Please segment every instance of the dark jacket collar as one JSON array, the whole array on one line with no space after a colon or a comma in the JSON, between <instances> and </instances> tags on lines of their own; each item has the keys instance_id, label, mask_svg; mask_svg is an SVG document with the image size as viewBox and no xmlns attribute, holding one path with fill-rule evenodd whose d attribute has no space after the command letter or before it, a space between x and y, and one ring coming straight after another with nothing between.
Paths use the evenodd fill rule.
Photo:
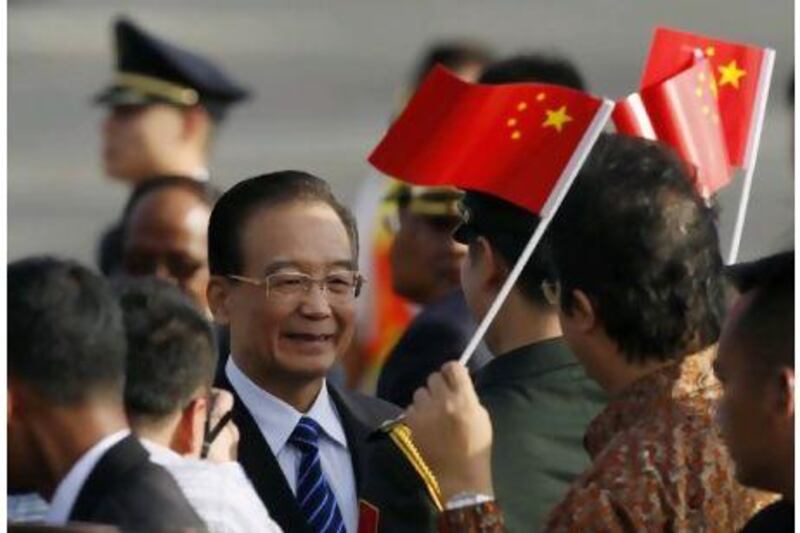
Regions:
<instances>
[{"instance_id":1,"label":"dark jacket collar","mask_svg":"<svg viewBox=\"0 0 800 533\"><path fill-rule=\"evenodd\" d=\"M120 479L125 477L130 471L149 461L149 454L132 433L108 450L99 460L87 478L78 494L69 517L74 520L92 516L92 510L116 485Z\"/></svg>"},{"instance_id":2,"label":"dark jacket collar","mask_svg":"<svg viewBox=\"0 0 800 533\"><path fill-rule=\"evenodd\" d=\"M519 380L525 380L559 370L566 367L573 367L580 364L561 337L558 337L522 346L491 359L477 374L476 383L478 387L487 387Z\"/></svg>"}]
</instances>

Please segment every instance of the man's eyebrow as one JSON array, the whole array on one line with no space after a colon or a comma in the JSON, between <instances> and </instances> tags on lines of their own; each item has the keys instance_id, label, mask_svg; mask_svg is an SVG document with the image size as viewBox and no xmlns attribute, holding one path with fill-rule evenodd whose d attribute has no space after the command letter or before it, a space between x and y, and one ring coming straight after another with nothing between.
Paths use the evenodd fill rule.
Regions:
<instances>
[{"instance_id":1,"label":"man's eyebrow","mask_svg":"<svg viewBox=\"0 0 800 533\"><path fill-rule=\"evenodd\" d=\"M282 260L278 260L267 265L264 270L264 275L269 275L278 271L286 269L294 269L302 271L303 269L303 264L296 261ZM342 268L349 270L356 270L355 262L351 259L342 259L328 264L326 267L331 268L331 267Z\"/></svg>"}]
</instances>

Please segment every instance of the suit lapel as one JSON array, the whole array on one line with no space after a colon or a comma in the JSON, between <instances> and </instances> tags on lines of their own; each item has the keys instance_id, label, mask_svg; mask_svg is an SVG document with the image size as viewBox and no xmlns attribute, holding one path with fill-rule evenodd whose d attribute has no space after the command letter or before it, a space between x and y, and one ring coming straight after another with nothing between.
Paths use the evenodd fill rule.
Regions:
<instances>
[{"instance_id":1,"label":"suit lapel","mask_svg":"<svg viewBox=\"0 0 800 533\"><path fill-rule=\"evenodd\" d=\"M242 466L260 498L268 510L271 517L287 532L311 532L279 464L253 418L226 378L220 384L234 395L234 421L240 433L240 438L237 451L238 461Z\"/></svg>"},{"instance_id":2,"label":"suit lapel","mask_svg":"<svg viewBox=\"0 0 800 533\"><path fill-rule=\"evenodd\" d=\"M71 520L89 520L96 505L106 497L112 487L124 476L126 472L149 460L147 452L135 437L131 434L112 447L101 457L81 488L69 516Z\"/></svg>"},{"instance_id":3,"label":"suit lapel","mask_svg":"<svg viewBox=\"0 0 800 533\"><path fill-rule=\"evenodd\" d=\"M357 497L361 498L364 486L364 476L369 470L370 457L368 451L370 440L374 437L377 430L383 422L396 416L399 411L392 408L378 408L377 402L368 402L374 408L367 410L367 402L360 401L357 393L342 390L328 382L328 389L342 422L352 459L356 488Z\"/></svg>"}]
</instances>

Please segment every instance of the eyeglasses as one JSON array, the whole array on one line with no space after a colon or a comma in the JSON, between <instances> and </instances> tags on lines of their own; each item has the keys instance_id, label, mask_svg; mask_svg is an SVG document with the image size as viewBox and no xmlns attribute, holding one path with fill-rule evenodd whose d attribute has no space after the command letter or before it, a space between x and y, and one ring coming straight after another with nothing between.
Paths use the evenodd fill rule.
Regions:
<instances>
[{"instance_id":1,"label":"eyeglasses","mask_svg":"<svg viewBox=\"0 0 800 533\"><path fill-rule=\"evenodd\" d=\"M334 304L350 303L359 295L362 287L366 280L356 271L344 271L330 274L323 278L318 279L302 273L277 273L269 275L262 279L233 275L226 276L234 280L265 288L265 297L279 301L295 301L310 293L314 286L318 285L329 303Z\"/></svg>"},{"instance_id":2,"label":"eyeglasses","mask_svg":"<svg viewBox=\"0 0 800 533\"><path fill-rule=\"evenodd\" d=\"M558 307L560 302L561 291L561 287L559 282L552 282L548 280L543 280L541 284L541 289L544 296L547 301L551 306Z\"/></svg>"}]
</instances>

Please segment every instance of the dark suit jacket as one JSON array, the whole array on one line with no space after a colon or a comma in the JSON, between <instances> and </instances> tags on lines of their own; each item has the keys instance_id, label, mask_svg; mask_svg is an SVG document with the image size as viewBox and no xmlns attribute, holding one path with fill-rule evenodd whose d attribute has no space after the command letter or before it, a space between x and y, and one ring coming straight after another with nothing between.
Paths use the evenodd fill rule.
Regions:
<instances>
[{"instance_id":1,"label":"dark suit jacket","mask_svg":"<svg viewBox=\"0 0 800 533\"><path fill-rule=\"evenodd\" d=\"M360 511L364 502L378 510L378 532L415 532L436 531L436 510L421 479L402 453L388 437L377 429L384 421L396 417L400 411L395 407L378 399L343 390L328 382L328 389L342 422L352 459ZM253 418L226 380L224 384L235 396L234 419L240 433L238 459L274 520L288 533L307 533L311 532L277 461Z\"/></svg>"},{"instance_id":2,"label":"dark suit jacket","mask_svg":"<svg viewBox=\"0 0 800 533\"><path fill-rule=\"evenodd\" d=\"M472 318L461 290L456 290L437 301L426 306L412 321L407 329L389 354L382 368L377 387L377 396L403 408L411 404L415 390L425 384L429 375L439 370L444 363L458 358L468 343L477 326ZM473 373L480 369L492 357L482 344L480 345L466 366Z\"/></svg>"},{"instance_id":3,"label":"dark suit jacket","mask_svg":"<svg viewBox=\"0 0 800 533\"><path fill-rule=\"evenodd\" d=\"M103 455L87 478L77 497L69 517L70 521L115 525L123 529L148 530L157 530L181 528L194 528L205 531L205 524L187 501L174 479L165 469L149 461L149 454L134 436L130 435L111 448Z\"/></svg>"}]
</instances>

